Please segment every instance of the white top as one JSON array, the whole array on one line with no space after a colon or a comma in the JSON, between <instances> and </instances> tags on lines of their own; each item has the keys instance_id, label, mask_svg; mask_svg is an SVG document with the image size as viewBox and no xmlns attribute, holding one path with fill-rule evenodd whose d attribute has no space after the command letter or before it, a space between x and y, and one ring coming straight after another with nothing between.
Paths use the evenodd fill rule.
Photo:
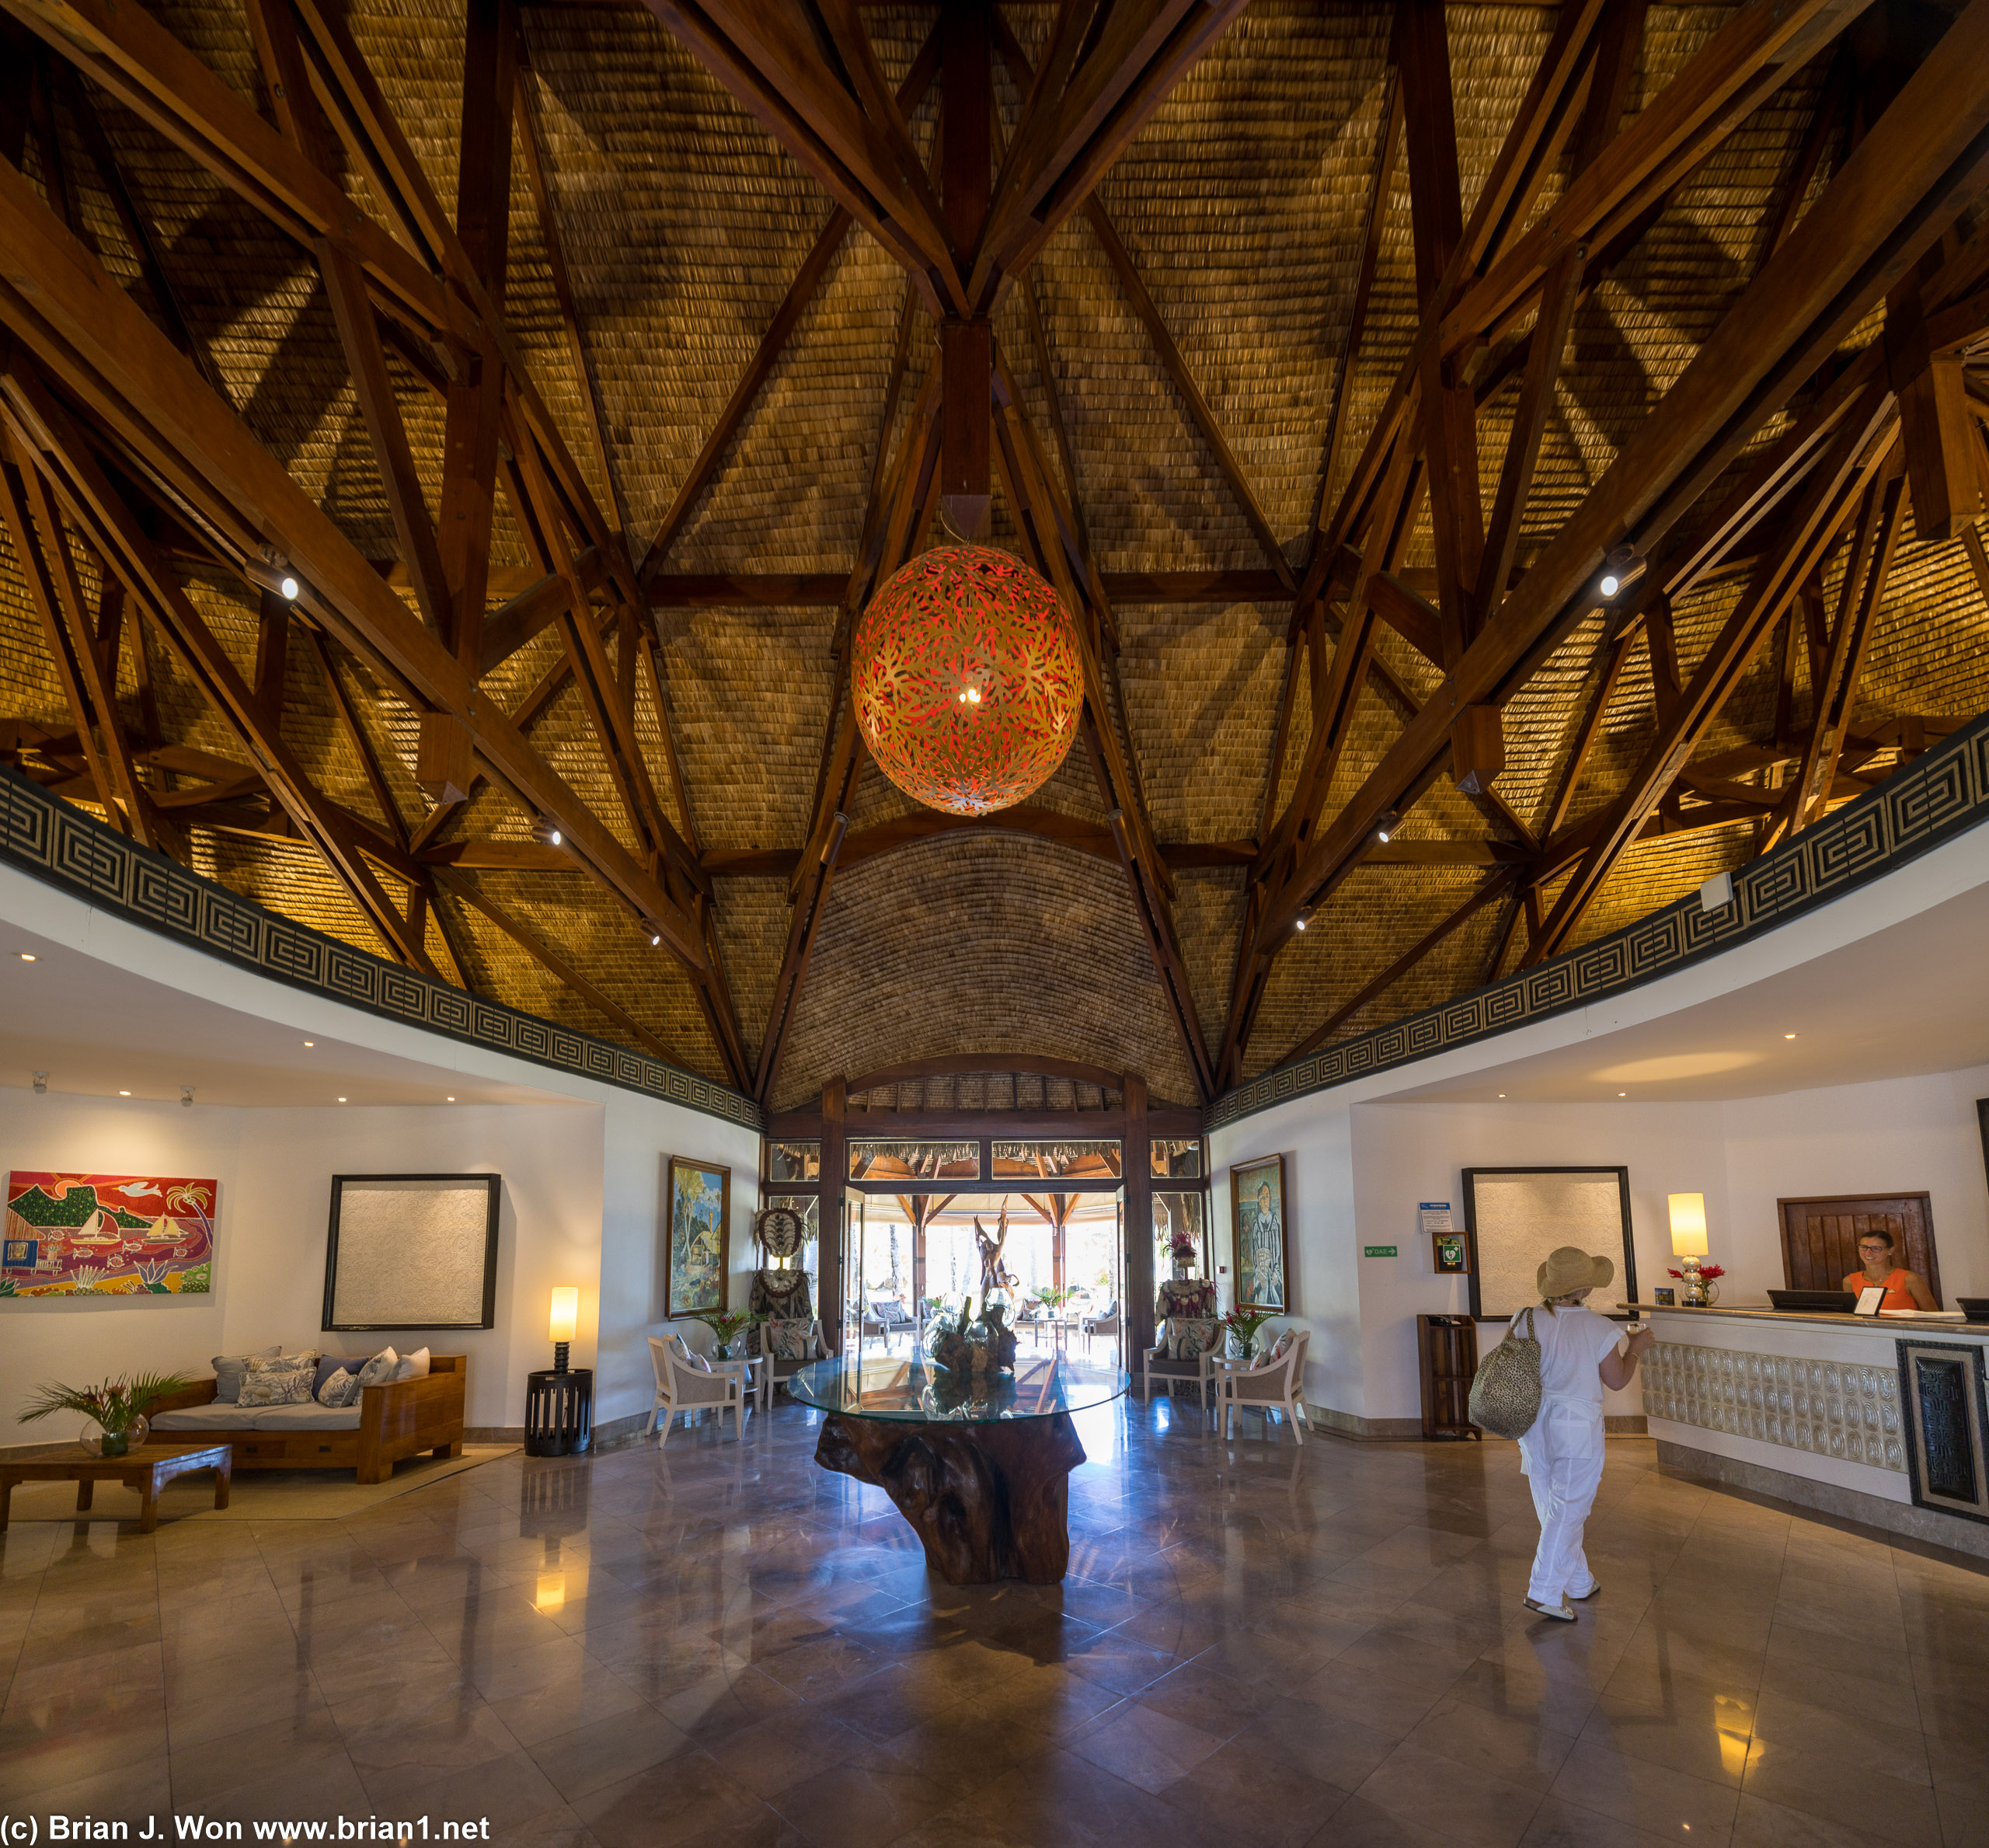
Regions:
<instances>
[{"instance_id":1,"label":"white top","mask_svg":"<svg viewBox=\"0 0 1989 1848\"><path fill-rule=\"evenodd\" d=\"M1622 1327L1584 1306L1563 1306L1554 1311L1537 1305L1531 1316L1531 1331L1540 1345L1543 1400L1559 1398L1590 1402L1600 1408L1604 1400L1604 1389L1597 1369L1601 1359L1615 1350L1624 1338ZM1526 1332L1526 1311L1515 1315L1509 1325L1508 1339Z\"/></svg>"}]
</instances>

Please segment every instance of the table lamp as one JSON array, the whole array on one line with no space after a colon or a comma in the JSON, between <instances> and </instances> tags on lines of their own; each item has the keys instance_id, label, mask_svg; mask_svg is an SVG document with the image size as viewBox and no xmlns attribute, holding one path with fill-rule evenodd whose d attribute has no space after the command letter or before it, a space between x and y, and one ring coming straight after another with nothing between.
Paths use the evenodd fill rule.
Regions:
<instances>
[{"instance_id":1,"label":"table lamp","mask_svg":"<svg viewBox=\"0 0 1989 1848\"><path fill-rule=\"evenodd\" d=\"M1699 1260L1707 1254L1709 1247L1704 1196L1702 1193L1682 1193L1667 1195L1673 1254L1682 1260L1685 1306L1705 1306L1708 1301L1705 1282L1700 1274Z\"/></svg>"},{"instance_id":2,"label":"table lamp","mask_svg":"<svg viewBox=\"0 0 1989 1848\"><path fill-rule=\"evenodd\" d=\"M554 1372L563 1375L569 1371L569 1346L575 1337L577 1320L579 1291L575 1286L559 1286L552 1290L549 1336L555 1345Z\"/></svg>"}]
</instances>

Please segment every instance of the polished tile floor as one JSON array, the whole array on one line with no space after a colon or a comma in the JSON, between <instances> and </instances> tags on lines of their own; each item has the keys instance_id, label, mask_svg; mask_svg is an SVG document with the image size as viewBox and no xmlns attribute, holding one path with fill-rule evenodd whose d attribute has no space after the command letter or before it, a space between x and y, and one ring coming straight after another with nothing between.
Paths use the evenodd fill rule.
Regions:
<instances>
[{"instance_id":1,"label":"polished tile floor","mask_svg":"<svg viewBox=\"0 0 1989 1848\"><path fill-rule=\"evenodd\" d=\"M19 1524L0 1539L0 1815L132 1819L287 1820L490 1820L489 1839L524 1843L1007 1848L1556 1844L1727 1843L1970 1848L1989 1846L1989 1574L1659 1473L1646 1440L1615 1439L1589 1543L1604 1591L1572 1629L1530 1621L1519 1604L1536 1527L1512 1445L1293 1444L1287 1431L1224 1445L1186 1407L1123 1405L1082 1421L1090 1461L1072 1477L1073 1574L1061 1588L945 1587L882 1495L813 1466L814 1414L785 1403L739 1441L707 1425L573 1463L502 1459L341 1522L172 1523L149 1539L113 1525Z\"/></svg>"}]
</instances>

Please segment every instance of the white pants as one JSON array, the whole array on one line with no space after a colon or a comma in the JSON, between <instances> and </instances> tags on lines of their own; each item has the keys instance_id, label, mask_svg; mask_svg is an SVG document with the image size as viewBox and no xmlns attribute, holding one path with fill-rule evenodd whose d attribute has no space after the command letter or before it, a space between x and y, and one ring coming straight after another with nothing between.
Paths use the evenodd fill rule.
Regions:
<instances>
[{"instance_id":1,"label":"white pants","mask_svg":"<svg viewBox=\"0 0 1989 1848\"><path fill-rule=\"evenodd\" d=\"M1600 1484L1604 1463L1604 1417L1599 1403L1548 1397L1534 1424L1519 1441L1524 1472L1529 1481L1541 1530L1527 1595L1536 1602L1559 1606L1568 1595L1586 1595L1595 1585L1583 1550L1583 1527Z\"/></svg>"}]
</instances>

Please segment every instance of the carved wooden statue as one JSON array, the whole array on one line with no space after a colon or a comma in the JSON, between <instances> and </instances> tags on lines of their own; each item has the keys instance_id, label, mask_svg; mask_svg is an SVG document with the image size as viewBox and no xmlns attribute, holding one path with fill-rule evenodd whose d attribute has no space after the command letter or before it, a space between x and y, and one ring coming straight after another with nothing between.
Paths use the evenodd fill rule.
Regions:
<instances>
[{"instance_id":1,"label":"carved wooden statue","mask_svg":"<svg viewBox=\"0 0 1989 1848\"><path fill-rule=\"evenodd\" d=\"M1008 1216L1005 1206L1000 1212L995 1233L991 1236L977 1215L973 1222L981 1260L981 1295L984 1306L992 1292L1001 1290L1014 1291L1018 1280L1002 1267L1001 1257L1008 1229Z\"/></svg>"}]
</instances>

